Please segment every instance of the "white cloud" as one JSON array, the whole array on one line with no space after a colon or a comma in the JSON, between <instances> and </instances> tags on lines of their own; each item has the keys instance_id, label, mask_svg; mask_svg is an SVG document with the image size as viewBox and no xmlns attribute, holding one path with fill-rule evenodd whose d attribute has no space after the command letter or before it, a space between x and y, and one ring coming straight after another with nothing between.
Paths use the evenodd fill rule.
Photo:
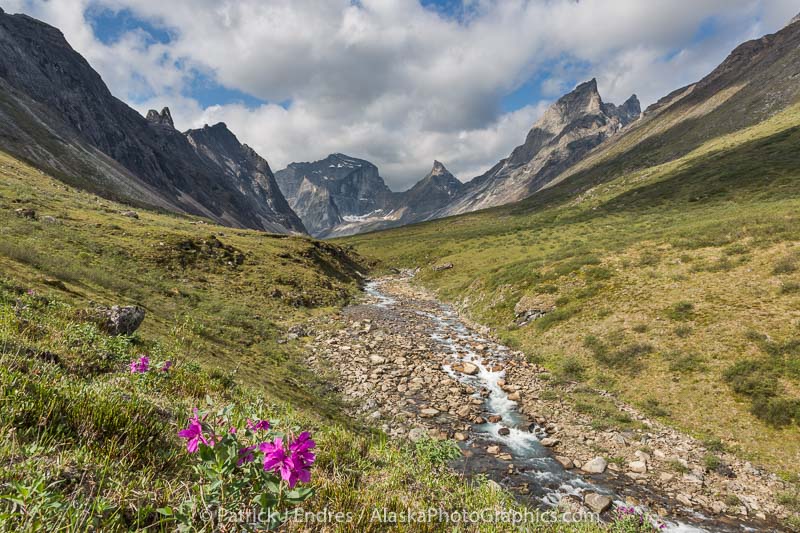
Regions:
<instances>
[{"instance_id":1,"label":"white cloud","mask_svg":"<svg viewBox=\"0 0 800 533\"><path fill-rule=\"evenodd\" d=\"M179 126L188 127L224 120L240 139L258 149L276 169L296 160L313 160L336 150L375 161L393 188L405 188L424 175L436 157L464 180L480 174L522 141L543 104L529 105L511 113L502 113L501 100L545 66L553 73L540 84L541 98L554 99L571 81L597 76L603 98L619 103L635 91L645 104L709 72L739 41L778 29L796 13L796 1L780 0L469 0L457 19L420 6L416 0L195 0L17 0L3 3L7 11L23 11L61 27L68 39L98 70L115 93L140 108L170 106ZM174 39L166 45L149 43L141 33L130 32L112 46L98 42L84 16L88 9L128 9L151 24L171 29ZM271 102L291 102L286 108L271 103L252 110L235 104L203 108L185 95L196 70L206 73L222 84ZM713 16L715 29L698 39L699 28Z\"/></svg>"}]
</instances>

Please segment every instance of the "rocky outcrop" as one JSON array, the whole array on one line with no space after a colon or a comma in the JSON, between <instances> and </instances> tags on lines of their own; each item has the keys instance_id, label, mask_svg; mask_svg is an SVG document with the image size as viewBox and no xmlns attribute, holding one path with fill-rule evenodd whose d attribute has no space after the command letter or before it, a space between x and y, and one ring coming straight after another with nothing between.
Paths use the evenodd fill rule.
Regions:
<instances>
[{"instance_id":1,"label":"rocky outcrop","mask_svg":"<svg viewBox=\"0 0 800 533\"><path fill-rule=\"evenodd\" d=\"M435 214L436 218L509 203L523 199L535 193L611 136L615 135L638 118L641 112L638 100L634 94L620 107L603 102L598 91L596 80L593 79L578 86L551 106L528 133L525 143L514 149L510 155L484 174L467 183L457 198Z\"/></svg>"},{"instance_id":2,"label":"rocky outcrop","mask_svg":"<svg viewBox=\"0 0 800 533\"><path fill-rule=\"evenodd\" d=\"M166 107L162 109L161 113L155 110L149 110L146 117L148 121L152 124L158 125L174 129L174 122L171 115L170 109Z\"/></svg>"},{"instance_id":3,"label":"rocky outcrop","mask_svg":"<svg viewBox=\"0 0 800 533\"><path fill-rule=\"evenodd\" d=\"M231 154L212 154L191 144L187 136L176 130L169 110L151 111L146 118L113 96L100 77L83 58L71 48L59 30L27 16L0 14L0 148L70 184L113 199L139 205L204 216L222 224L284 233L304 231L302 225L283 199L278 188L268 186L270 172L260 169L266 163L253 152L247 156L253 163L232 169L220 164ZM236 150L247 151L246 147L238 146Z\"/></svg>"},{"instance_id":4,"label":"rocky outcrop","mask_svg":"<svg viewBox=\"0 0 800 533\"><path fill-rule=\"evenodd\" d=\"M337 226L355 223L371 218L378 218L388 216L393 208L393 195L381 177L376 166L367 161L337 153L315 162L292 163L286 168L276 173L277 182L288 201L312 235L323 237L333 234Z\"/></svg>"}]
</instances>

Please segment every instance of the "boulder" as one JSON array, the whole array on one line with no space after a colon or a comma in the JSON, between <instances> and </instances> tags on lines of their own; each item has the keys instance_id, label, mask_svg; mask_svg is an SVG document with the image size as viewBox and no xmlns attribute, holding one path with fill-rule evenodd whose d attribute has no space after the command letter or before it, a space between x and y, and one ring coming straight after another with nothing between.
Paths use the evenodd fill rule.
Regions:
<instances>
[{"instance_id":1,"label":"boulder","mask_svg":"<svg viewBox=\"0 0 800 533\"><path fill-rule=\"evenodd\" d=\"M607 461L601 457L596 457L587 462L580 468L585 472L592 474L599 474L603 473L608 465Z\"/></svg>"},{"instance_id":2,"label":"boulder","mask_svg":"<svg viewBox=\"0 0 800 533\"><path fill-rule=\"evenodd\" d=\"M109 307L101 306L96 308L92 312L102 330L111 335L129 335L135 332L141 325L145 317L145 311L142 307L136 306L115 306Z\"/></svg>"},{"instance_id":3,"label":"boulder","mask_svg":"<svg viewBox=\"0 0 800 533\"><path fill-rule=\"evenodd\" d=\"M130 211L122 211L120 214L127 217L136 219L140 218L137 212L128 210Z\"/></svg>"},{"instance_id":4,"label":"boulder","mask_svg":"<svg viewBox=\"0 0 800 533\"><path fill-rule=\"evenodd\" d=\"M454 265L452 263L448 262L449 263L439 264L441 265L436 265L432 267L433 271L438 272L446 270L452 269Z\"/></svg>"},{"instance_id":5,"label":"boulder","mask_svg":"<svg viewBox=\"0 0 800 533\"><path fill-rule=\"evenodd\" d=\"M555 309L555 295L549 294L524 295L517 303L514 310L518 324L522 325L541 317Z\"/></svg>"},{"instance_id":6,"label":"boulder","mask_svg":"<svg viewBox=\"0 0 800 533\"><path fill-rule=\"evenodd\" d=\"M18 217L25 218L33 220L37 220L37 215L35 209L25 208L19 208L14 211Z\"/></svg>"},{"instance_id":7,"label":"boulder","mask_svg":"<svg viewBox=\"0 0 800 533\"><path fill-rule=\"evenodd\" d=\"M387 360L383 357L378 355L371 355L369 356L370 362L374 365L380 365L384 364Z\"/></svg>"},{"instance_id":8,"label":"boulder","mask_svg":"<svg viewBox=\"0 0 800 533\"><path fill-rule=\"evenodd\" d=\"M549 447L553 447L559 444L559 440L554 438L547 437L547 438L542 439L540 442L542 446Z\"/></svg>"},{"instance_id":9,"label":"boulder","mask_svg":"<svg viewBox=\"0 0 800 533\"><path fill-rule=\"evenodd\" d=\"M602 513L610 507L612 503L612 499L607 496L595 493L589 493L584 496L584 502L593 512L598 513Z\"/></svg>"}]
</instances>

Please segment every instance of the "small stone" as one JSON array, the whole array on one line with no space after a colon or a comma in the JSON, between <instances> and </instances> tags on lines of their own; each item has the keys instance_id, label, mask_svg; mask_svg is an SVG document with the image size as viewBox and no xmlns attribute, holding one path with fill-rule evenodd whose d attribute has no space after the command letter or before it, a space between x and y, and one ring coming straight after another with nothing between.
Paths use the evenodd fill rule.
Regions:
<instances>
[{"instance_id":1,"label":"small stone","mask_svg":"<svg viewBox=\"0 0 800 533\"><path fill-rule=\"evenodd\" d=\"M589 493L584 496L584 502L593 512L597 513L601 513L606 510L610 507L612 502L611 498L607 496L594 493Z\"/></svg>"},{"instance_id":2,"label":"small stone","mask_svg":"<svg viewBox=\"0 0 800 533\"><path fill-rule=\"evenodd\" d=\"M491 455L497 455L501 453L500 446L496 445L492 445L487 448L487 453Z\"/></svg>"},{"instance_id":3,"label":"small stone","mask_svg":"<svg viewBox=\"0 0 800 533\"><path fill-rule=\"evenodd\" d=\"M467 440L467 435L461 432L456 432L454 435L454 439L457 441L462 442Z\"/></svg>"},{"instance_id":4,"label":"small stone","mask_svg":"<svg viewBox=\"0 0 800 533\"><path fill-rule=\"evenodd\" d=\"M498 455L497 454L497 458L504 461L511 461L513 458L511 454L507 453L502 453Z\"/></svg>"},{"instance_id":5,"label":"small stone","mask_svg":"<svg viewBox=\"0 0 800 533\"><path fill-rule=\"evenodd\" d=\"M547 447L553 447L559 444L559 440L558 439L547 437L549 438L545 438L540 441L541 445Z\"/></svg>"},{"instance_id":6,"label":"small stone","mask_svg":"<svg viewBox=\"0 0 800 533\"><path fill-rule=\"evenodd\" d=\"M425 437L427 433L425 429L417 427L415 427L408 432L408 439L412 441L412 442L416 442Z\"/></svg>"},{"instance_id":7,"label":"small stone","mask_svg":"<svg viewBox=\"0 0 800 533\"><path fill-rule=\"evenodd\" d=\"M465 362L462 366L460 370L463 373L469 375L474 375L478 373L479 369L477 366L471 363Z\"/></svg>"},{"instance_id":8,"label":"small stone","mask_svg":"<svg viewBox=\"0 0 800 533\"><path fill-rule=\"evenodd\" d=\"M506 427L502 427L498 429L498 434L502 436L508 436L510 433L510 429Z\"/></svg>"},{"instance_id":9,"label":"small stone","mask_svg":"<svg viewBox=\"0 0 800 533\"><path fill-rule=\"evenodd\" d=\"M727 508L727 507L724 502L719 501L715 501L711 503L711 507L712 511L716 514L720 514L725 512Z\"/></svg>"},{"instance_id":10,"label":"small stone","mask_svg":"<svg viewBox=\"0 0 800 533\"><path fill-rule=\"evenodd\" d=\"M378 355L370 355L369 358L371 363L375 365L380 365L384 364L387 360L383 357Z\"/></svg>"},{"instance_id":11,"label":"small stone","mask_svg":"<svg viewBox=\"0 0 800 533\"><path fill-rule=\"evenodd\" d=\"M464 405L457 410L457 415L462 418L466 418L470 415L471 411L471 409L469 405Z\"/></svg>"},{"instance_id":12,"label":"small stone","mask_svg":"<svg viewBox=\"0 0 800 533\"><path fill-rule=\"evenodd\" d=\"M574 463L572 459L564 456L555 456L555 460L565 469L569 469L573 468Z\"/></svg>"},{"instance_id":13,"label":"small stone","mask_svg":"<svg viewBox=\"0 0 800 533\"><path fill-rule=\"evenodd\" d=\"M608 465L607 461L601 457L596 457L591 460L587 462L580 468L585 472L592 474L599 474L603 473Z\"/></svg>"},{"instance_id":14,"label":"small stone","mask_svg":"<svg viewBox=\"0 0 800 533\"><path fill-rule=\"evenodd\" d=\"M492 415L488 417L488 422L491 423L497 423L501 421L502 420L502 416L498 415Z\"/></svg>"},{"instance_id":15,"label":"small stone","mask_svg":"<svg viewBox=\"0 0 800 533\"><path fill-rule=\"evenodd\" d=\"M435 416L439 414L439 410L438 410L434 408L425 408L420 411L420 416L426 418L430 418Z\"/></svg>"},{"instance_id":16,"label":"small stone","mask_svg":"<svg viewBox=\"0 0 800 533\"><path fill-rule=\"evenodd\" d=\"M508 395L508 399L512 401L518 402L521 400L521 396L519 390Z\"/></svg>"},{"instance_id":17,"label":"small stone","mask_svg":"<svg viewBox=\"0 0 800 533\"><path fill-rule=\"evenodd\" d=\"M647 472L647 464L643 461L634 461L629 463L628 467L631 472L643 474Z\"/></svg>"}]
</instances>

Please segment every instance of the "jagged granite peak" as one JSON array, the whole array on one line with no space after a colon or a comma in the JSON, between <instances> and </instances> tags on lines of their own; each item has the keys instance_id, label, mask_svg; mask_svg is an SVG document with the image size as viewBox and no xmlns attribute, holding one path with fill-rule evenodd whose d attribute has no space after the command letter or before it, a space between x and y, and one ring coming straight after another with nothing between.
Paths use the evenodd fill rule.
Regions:
<instances>
[{"instance_id":1,"label":"jagged granite peak","mask_svg":"<svg viewBox=\"0 0 800 533\"><path fill-rule=\"evenodd\" d=\"M712 139L750 127L774 116L800 101L800 24L797 16L793 21L778 31L742 43L734 48L721 64L700 80L675 90L648 107L640 119L551 183L570 180L572 191L577 194L614 176L605 169L611 166L632 172L636 169L649 168L685 155Z\"/></svg>"},{"instance_id":2,"label":"jagged granite peak","mask_svg":"<svg viewBox=\"0 0 800 533\"><path fill-rule=\"evenodd\" d=\"M139 205L204 216L225 225L285 233L302 231L302 225L285 202L277 187L269 188L260 174L247 175L247 171L260 166L255 162L232 169L218 162L227 159L227 154L214 156L192 145L186 135L174 129L169 111L150 114L150 121L113 96L101 78L83 57L73 50L59 30L29 16L0 14L0 148L37 166L63 181L113 199ZM266 198L264 194L278 194L278 198Z\"/></svg>"},{"instance_id":3,"label":"jagged granite peak","mask_svg":"<svg viewBox=\"0 0 800 533\"><path fill-rule=\"evenodd\" d=\"M389 212L392 208L394 199L392 191L387 187L376 166L370 162L340 153L334 153L319 161L291 163L287 168L276 172L275 176L280 187L289 204L301 219L310 233L315 236L328 236L332 228L341 223L356 221L364 217L380 216ZM326 206L324 216L317 212L320 206ZM334 205L335 209L329 209L327 205Z\"/></svg>"},{"instance_id":4,"label":"jagged granite peak","mask_svg":"<svg viewBox=\"0 0 800 533\"><path fill-rule=\"evenodd\" d=\"M639 118L642 114L641 105L636 95L634 94L620 106L616 106L612 103L603 104L603 111L609 116L618 118L622 126L626 126Z\"/></svg>"},{"instance_id":5,"label":"jagged granite peak","mask_svg":"<svg viewBox=\"0 0 800 533\"><path fill-rule=\"evenodd\" d=\"M428 219L433 213L447 205L459 194L464 187L463 183L447 170L443 164L435 160L432 169L425 177L408 190L399 195L398 207L402 207L403 211L400 221L405 224Z\"/></svg>"},{"instance_id":6,"label":"jagged granite peak","mask_svg":"<svg viewBox=\"0 0 800 533\"><path fill-rule=\"evenodd\" d=\"M788 25L790 25L800 22L800 12L799 14L792 18L790 21Z\"/></svg>"},{"instance_id":7,"label":"jagged granite peak","mask_svg":"<svg viewBox=\"0 0 800 533\"><path fill-rule=\"evenodd\" d=\"M170 111L168 107L164 107L160 113L153 109L149 110L147 114L146 119L150 122L157 125L165 126L170 128L174 128L174 122Z\"/></svg>"},{"instance_id":8,"label":"jagged granite peak","mask_svg":"<svg viewBox=\"0 0 800 533\"><path fill-rule=\"evenodd\" d=\"M484 174L473 179L462 188L460 194L447 206L434 214L436 218L500 205L520 200L529 196L543 187L593 149L638 119L642 113L638 99L634 94L621 106L603 102L598 90L597 82L594 78L579 85L552 104L530 130L524 143L513 150L509 157L501 161Z\"/></svg>"}]
</instances>

